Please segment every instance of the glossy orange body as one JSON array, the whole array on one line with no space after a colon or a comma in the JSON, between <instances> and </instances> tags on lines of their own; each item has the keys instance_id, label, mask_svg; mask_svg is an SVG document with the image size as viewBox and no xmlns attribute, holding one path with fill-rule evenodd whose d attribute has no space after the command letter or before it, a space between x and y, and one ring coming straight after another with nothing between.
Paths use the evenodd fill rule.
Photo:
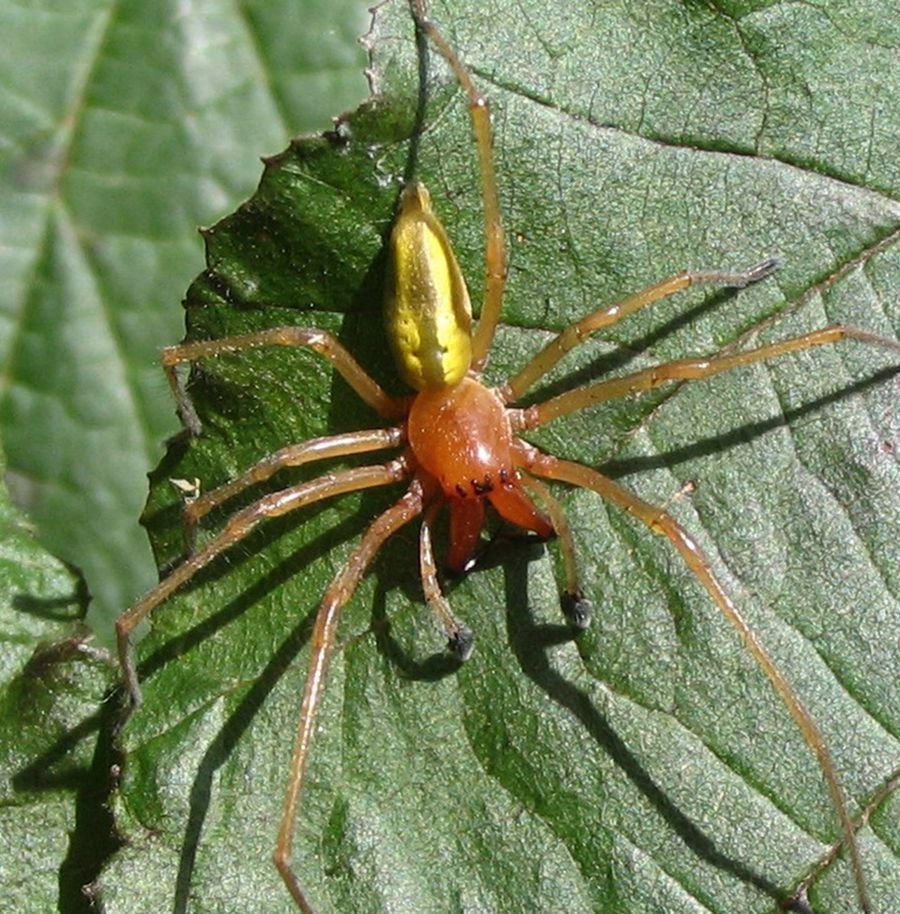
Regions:
<instances>
[{"instance_id":1,"label":"glossy orange body","mask_svg":"<svg viewBox=\"0 0 900 914\"><path fill-rule=\"evenodd\" d=\"M485 500L489 501L504 519L547 538L554 532L552 524L535 506L523 489L515 456L514 436L507 410L496 392L469 376L455 385L419 392L414 399L408 418L408 439L420 470L432 477L450 505L451 519L450 548L447 563L452 570L460 571L469 563L484 523Z\"/></svg>"}]
</instances>

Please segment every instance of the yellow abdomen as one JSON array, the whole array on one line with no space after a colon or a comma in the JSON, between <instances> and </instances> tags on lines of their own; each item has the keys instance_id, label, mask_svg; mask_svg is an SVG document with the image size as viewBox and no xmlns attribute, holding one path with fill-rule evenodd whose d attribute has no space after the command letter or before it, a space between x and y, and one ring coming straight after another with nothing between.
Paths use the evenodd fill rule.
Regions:
<instances>
[{"instance_id":1,"label":"yellow abdomen","mask_svg":"<svg viewBox=\"0 0 900 914\"><path fill-rule=\"evenodd\" d=\"M387 333L400 372L405 381L417 391L431 390L458 383L466 374L471 364L471 308L466 285L444 229L434 213L427 189L420 182L411 182L404 190L390 240L390 262L388 270L385 309Z\"/></svg>"}]
</instances>

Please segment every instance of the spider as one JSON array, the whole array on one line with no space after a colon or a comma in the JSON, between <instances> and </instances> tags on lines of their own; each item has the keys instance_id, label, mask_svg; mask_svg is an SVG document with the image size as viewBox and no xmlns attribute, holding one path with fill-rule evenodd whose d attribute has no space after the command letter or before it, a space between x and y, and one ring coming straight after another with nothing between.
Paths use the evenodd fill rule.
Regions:
<instances>
[{"instance_id":1,"label":"spider","mask_svg":"<svg viewBox=\"0 0 900 914\"><path fill-rule=\"evenodd\" d=\"M558 537L565 579L561 597L562 610L576 631L589 625L591 607L580 585L573 536L563 509L545 481L569 484L594 492L668 540L732 625L790 712L818 761L839 817L863 911L870 907L847 803L819 728L739 611L698 544L667 510L650 504L593 468L549 455L519 436L596 403L676 382L686 382L849 338L900 350L895 342L855 328L837 325L746 351L712 357L680 360L575 388L525 408L514 405L570 352L597 331L679 291L695 285L741 288L765 279L779 266L773 258L742 271L695 271L676 274L613 305L602 307L562 331L510 379L491 387L482 379L502 308L507 276L507 256L497 191L488 104L464 64L428 15L423 0L410 0L415 26L446 61L468 99L481 173L485 231L485 274L483 303L474 329L466 284L425 185L413 179L402 190L390 238L385 301L387 333L400 376L415 393L393 397L374 381L336 338L323 330L290 326L165 348L162 363L185 425L194 436L202 425L178 370L181 365L267 346L305 347L323 356L387 426L321 437L285 447L263 459L230 482L189 500L184 507L189 557L117 620L118 652L133 707L141 697L130 637L141 621L215 559L251 534L263 521L345 493L405 483L405 492L371 523L326 590L313 626L309 664L274 861L295 905L306 914L315 911L292 866L295 828L340 615L384 541L403 526L419 518L419 565L424 596L445 631L452 655L464 662L472 651L472 633L454 614L441 588L432 536L441 511L449 513L448 569L459 573L470 568L483 531L488 506L509 523L541 538ZM197 547L195 532L205 516L286 467L391 449L398 453L386 462L338 470L267 494L232 515L218 534Z\"/></svg>"}]
</instances>

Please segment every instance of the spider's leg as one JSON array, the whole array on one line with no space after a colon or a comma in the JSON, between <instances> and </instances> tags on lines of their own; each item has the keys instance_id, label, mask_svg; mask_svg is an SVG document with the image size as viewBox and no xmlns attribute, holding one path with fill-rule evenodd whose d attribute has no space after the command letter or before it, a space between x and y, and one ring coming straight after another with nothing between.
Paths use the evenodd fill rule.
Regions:
<instances>
[{"instance_id":1,"label":"spider's leg","mask_svg":"<svg viewBox=\"0 0 900 914\"><path fill-rule=\"evenodd\" d=\"M595 470L576 463L556 458L531 449L530 471L543 477L564 482L591 490L639 520L654 532L666 536L681 555L687 566L704 587L723 614L738 631L746 647L788 709L818 761L840 821L845 843L850 857L861 908L867 913L870 909L860 856L844 792L822 733L793 688L772 659L717 578L706 555L684 528L667 512L643 500Z\"/></svg>"},{"instance_id":2,"label":"spider's leg","mask_svg":"<svg viewBox=\"0 0 900 914\"><path fill-rule=\"evenodd\" d=\"M196 529L201 519L211 511L251 486L266 481L282 468L295 467L314 461L357 454L399 446L405 439L405 429L398 427L344 433L311 439L302 443L287 446L265 457L234 479L187 502L184 507L185 541L189 555L194 551Z\"/></svg>"},{"instance_id":3,"label":"spider's leg","mask_svg":"<svg viewBox=\"0 0 900 914\"><path fill-rule=\"evenodd\" d=\"M580 584L577 566L576 553L571 527L561 504L541 481L524 474L521 483L536 493L550 519L560 543L566 582L561 598L562 611L571 624L579 629L586 629L590 623L592 607L584 594Z\"/></svg>"},{"instance_id":4,"label":"spider's leg","mask_svg":"<svg viewBox=\"0 0 900 914\"><path fill-rule=\"evenodd\" d=\"M599 402L654 388L667 382L705 378L738 367L768 360L783 355L838 342L844 339L853 339L900 352L900 345L897 341L862 330L842 325L832 326L746 351L723 356L677 360L617 378L607 380L572 390L522 411L521 429L535 429L558 417L569 414Z\"/></svg>"},{"instance_id":5,"label":"spider's leg","mask_svg":"<svg viewBox=\"0 0 900 914\"><path fill-rule=\"evenodd\" d=\"M337 626L342 608L353 594L369 563L385 541L398 529L421 513L423 505L422 487L417 480L413 480L409 490L369 526L358 545L335 576L326 591L317 614L312 634L309 668L304 689L281 824L273 860L297 906L306 914L313 914L313 910L302 889L292 865L292 850L301 791L310 755L320 701L323 694L329 663L335 648Z\"/></svg>"},{"instance_id":6,"label":"spider's leg","mask_svg":"<svg viewBox=\"0 0 900 914\"><path fill-rule=\"evenodd\" d=\"M221 531L200 550L186 560L117 619L116 629L119 658L133 707L140 703L141 695L131 644L130 635L137 625L160 604L191 579L212 560L251 533L262 520L279 516L320 500L341 494L393 483L401 480L409 474L406 461L402 457L382 465L359 467L326 475L267 495L232 516Z\"/></svg>"},{"instance_id":7,"label":"spider's leg","mask_svg":"<svg viewBox=\"0 0 900 914\"><path fill-rule=\"evenodd\" d=\"M420 571L425 599L427 603L437 617L447 636L449 649L460 662L470 658L473 648L473 636L471 630L456 618L440 586L432 542L432 527L435 517L443 502L437 501L430 506L423 519L420 530Z\"/></svg>"},{"instance_id":8,"label":"spider's leg","mask_svg":"<svg viewBox=\"0 0 900 914\"><path fill-rule=\"evenodd\" d=\"M485 365L502 308L508 267L505 237L499 204L493 154L493 144L488 100L475 85L468 70L442 34L428 17L425 0L411 0L411 9L418 28L427 35L430 41L452 69L458 82L468 97L473 132L478 154L484 211L485 237L485 290L479 321L474 334L472 346L472 369L480 371Z\"/></svg>"},{"instance_id":9,"label":"spider's leg","mask_svg":"<svg viewBox=\"0 0 900 914\"><path fill-rule=\"evenodd\" d=\"M695 285L710 285L727 288L742 288L768 277L779 267L780 263L777 259L768 259L742 272L718 271L687 271L679 273L629 296L620 302L597 310L567 327L513 377L498 390L505 403L516 401L568 353L599 329L613 325L629 315L649 305Z\"/></svg>"},{"instance_id":10,"label":"spider's leg","mask_svg":"<svg viewBox=\"0 0 900 914\"><path fill-rule=\"evenodd\" d=\"M368 374L338 340L326 331L310 328L287 326L217 339L184 343L163 348L162 364L177 403L179 413L187 429L194 435L201 433L202 425L177 369L180 364L266 346L287 346L308 348L327 358L363 401L385 418L396 418L405 414L406 400L388 395Z\"/></svg>"}]
</instances>

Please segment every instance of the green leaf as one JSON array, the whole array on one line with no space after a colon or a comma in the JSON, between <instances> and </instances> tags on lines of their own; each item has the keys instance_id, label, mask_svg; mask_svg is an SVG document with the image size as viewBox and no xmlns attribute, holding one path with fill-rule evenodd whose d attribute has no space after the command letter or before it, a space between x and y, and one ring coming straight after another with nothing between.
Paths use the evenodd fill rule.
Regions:
<instances>
[{"instance_id":1,"label":"green leaf","mask_svg":"<svg viewBox=\"0 0 900 914\"><path fill-rule=\"evenodd\" d=\"M818 914L858 910L849 867L828 855L840 832L815 760L767 682L669 545L586 492L564 494L596 620L576 644L559 621L555 550L496 537L478 570L447 588L455 610L477 633L476 653L458 672L441 657L442 639L421 603L414 528L390 540L345 612L296 837L297 869L318 911L766 912L811 876L810 899ZM489 374L499 381L573 318L684 267L743 267L776 253L786 264L774 279L736 295L693 291L640 313L583 348L534 393L538 398L609 371L783 337L840 320L896 338L900 316L896 151L898 78L889 11L758 4L518 5L435 4L433 13L492 100L502 206L511 248L510 291ZM900 889L897 799L886 787L900 767L896 635L900 581L900 487L896 357L874 347L849 343L583 412L533 436L547 450L599 466L650 501L669 505L710 554L712 564L825 732L855 813L872 814L859 840L876 911L889 914ZM270 860L280 816L311 625L320 596L365 526L397 493L354 495L272 523L242 542L157 612L139 652L145 702L126 730L127 769L116 817L129 842L102 879L106 911L294 910ZM334 137L298 144L268 162L257 195L207 235L208 268L188 290L189 337L206 338L288 323L333 329L373 375L398 391L380 327L382 245L409 154L416 93L416 57L408 11L398 2L377 12L373 64L381 94ZM198 479L208 491L286 442L375 424L347 387L307 352L255 351L198 365L191 389L206 426L202 439L174 444L157 472L146 517L163 567L182 552L178 496L170 479ZM478 299L482 269L480 196L465 102L442 63L434 60L417 160Z\"/></svg>"},{"instance_id":2,"label":"green leaf","mask_svg":"<svg viewBox=\"0 0 900 914\"><path fill-rule=\"evenodd\" d=\"M0 822L5 852L0 858L0 892L9 911L32 912L56 910L59 898L67 898L70 912L73 898L87 904L81 888L98 872L99 862L116 847L112 819L98 785L110 786L110 766L94 748L104 714L99 702L114 677L114 666L99 660L88 644L87 633L80 624L86 598L82 584L71 571L41 548L23 516L10 504L5 487L0 492L0 639L2 650L0 681Z\"/></svg>"},{"instance_id":3,"label":"green leaf","mask_svg":"<svg viewBox=\"0 0 900 914\"><path fill-rule=\"evenodd\" d=\"M260 154L280 148L286 136L328 127L331 116L364 96L363 51L356 40L368 21L363 5L353 0L305 0L301 17L293 0L252 0L237 6L217 0L188 8L174 0L25 4L0 1L0 29L10 39L0 64L0 209L0 262L4 283L0 299L0 361L5 366L0 393L0 424L17 501L28 510L46 546L85 572L93 597L92 624L109 643L112 619L155 579L146 538L135 522L146 495L145 469L159 460L161 441L178 427L159 369L158 350L182 335L182 317L177 303L202 257L197 226L217 218L253 190Z\"/></svg>"}]
</instances>

